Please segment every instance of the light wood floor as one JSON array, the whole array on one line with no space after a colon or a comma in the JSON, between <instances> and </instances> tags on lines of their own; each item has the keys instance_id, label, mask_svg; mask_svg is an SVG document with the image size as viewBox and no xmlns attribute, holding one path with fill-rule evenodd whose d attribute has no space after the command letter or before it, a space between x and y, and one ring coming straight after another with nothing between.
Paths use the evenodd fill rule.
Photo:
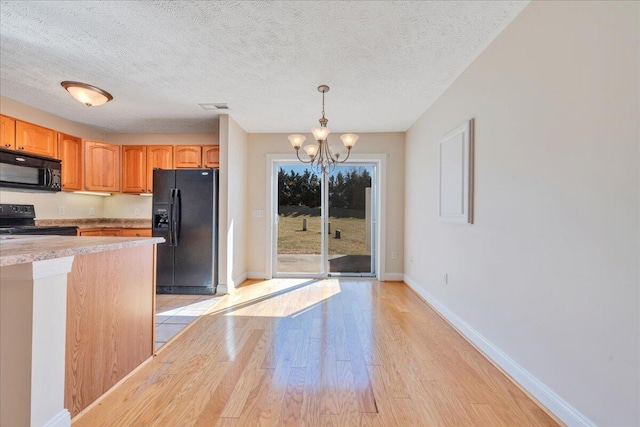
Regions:
<instances>
[{"instance_id":1,"label":"light wood floor","mask_svg":"<svg viewBox=\"0 0 640 427\"><path fill-rule=\"evenodd\" d=\"M287 426L556 426L555 422L479 353L404 284L330 279L321 281L303 280L277 280L245 283L235 294L225 297L174 341L163 347L156 357L85 414L75 420L74 426L247 426L262 425Z\"/></svg>"}]
</instances>

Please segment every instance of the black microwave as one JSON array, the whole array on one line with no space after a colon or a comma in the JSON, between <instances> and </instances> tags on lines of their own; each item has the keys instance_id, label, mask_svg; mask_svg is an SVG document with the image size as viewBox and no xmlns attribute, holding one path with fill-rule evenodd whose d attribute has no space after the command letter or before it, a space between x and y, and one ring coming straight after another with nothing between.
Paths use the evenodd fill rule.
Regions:
<instances>
[{"instance_id":1,"label":"black microwave","mask_svg":"<svg viewBox=\"0 0 640 427\"><path fill-rule=\"evenodd\" d=\"M0 148L0 188L6 188L24 191L38 191L56 192L61 191L61 161L57 159L22 152L20 153L13 151Z\"/></svg>"}]
</instances>

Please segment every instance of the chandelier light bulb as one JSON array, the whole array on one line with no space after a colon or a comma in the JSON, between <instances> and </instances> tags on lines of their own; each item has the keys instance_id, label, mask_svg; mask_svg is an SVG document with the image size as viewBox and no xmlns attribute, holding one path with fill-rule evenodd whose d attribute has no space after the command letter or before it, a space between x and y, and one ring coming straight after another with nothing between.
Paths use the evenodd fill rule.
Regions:
<instances>
[{"instance_id":1,"label":"chandelier light bulb","mask_svg":"<svg viewBox=\"0 0 640 427\"><path fill-rule=\"evenodd\" d=\"M319 147L319 145L308 145L304 147L305 151L309 157L313 159L316 155L318 151Z\"/></svg>"},{"instance_id":2,"label":"chandelier light bulb","mask_svg":"<svg viewBox=\"0 0 640 427\"><path fill-rule=\"evenodd\" d=\"M307 138L303 135L299 134L293 134L289 136L288 137L288 138L291 144L296 150L300 148L303 144Z\"/></svg>"},{"instance_id":3,"label":"chandelier light bulb","mask_svg":"<svg viewBox=\"0 0 640 427\"><path fill-rule=\"evenodd\" d=\"M344 134L340 136L340 138L345 146L349 149L353 147L356 143L359 137L358 135L354 134Z\"/></svg>"},{"instance_id":4,"label":"chandelier light bulb","mask_svg":"<svg viewBox=\"0 0 640 427\"><path fill-rule=\"evenodd\" d=\"M316 141L322 141L326 140L326 139L330 133L330 132L329 128L322 126L318 127L316 127L311 130L312 134L313 134Z\"/></svg>"}]
</instances>

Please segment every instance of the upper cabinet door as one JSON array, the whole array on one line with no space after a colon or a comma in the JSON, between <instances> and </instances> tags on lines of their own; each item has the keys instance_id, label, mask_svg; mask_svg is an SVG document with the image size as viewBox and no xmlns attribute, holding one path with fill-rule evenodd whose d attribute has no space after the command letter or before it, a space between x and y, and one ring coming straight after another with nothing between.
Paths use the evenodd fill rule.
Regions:
<instances>
[{"instance_id":1,"label":"upper cabinet door","mask_svg":"<svg viewBox=\"0 0 640 427\"><path fill-rule=\"evenodd\" d=\"M94 141L85 140L84 145L85 163L84 167L85 173L85 189L91 191L116 192L120 192L120 146Z\"/></svg>"},{"instance_id":2,"label":"upper cabinet door","mask_svg":"<svg viewBox=\"0 0 640 427\"><path fill-rule=\"evenodd\" d=\"M145 146L130 146L124 145L122 148L122 193L145 193L147 189L146 175L147 150Z\"/></svg>"},{"instance_id":3,"label":"upper cabinet door","mask_svg":"<svg viewBox=\"0 0 640 427\"><path fill-rule=\"evenodd\" d=\"M6 116L0 115L0 147L8 149L15 149L15 131L16 121L11 118Z\"/></svg>"},{"instance_id":4,"label":"upper cabinet door","mask_svg":"<svg viewBox=\"0 0 640 427\"><path fill-rule=\"evenodd\" d=\"M208 168L219 168L219 145L212 145L210 146L203 146L203 167Z\"/></svg>"},{"instance_id":5,"label":"upper cabinet door","mask_svg":"<svg viewBox=\"0 0 640 427\"><path fill-rule=\"evenodd\" d=\"M73 191L82 190L82 142L81 138L61 133L58 133L58 149L61 161L62 175L62 191Z\"/></svg>"},{"instance_id":6,"label":"upper cabinet door","mask_svg":"<svg viewBox=\"0 0 640 427\"><path fill-rule=\"evenodd\" d=\"M174 168L202 168L202 146L192 146L184 145L182 146L174 146Z\"/></svg>"},{"instance_id":7,"label":"upper cabinet door","mask_svg":"<svg viewBox=\"0 0 640 427\"><path fill-rule=\"evenodd\" d=\"M164 146L147 146L147 188L146 192L151 193L153 192L153 168L166 169L173 169L173 146Z\"/></svg>"},{"instance_id":8,"label":"upper cabinet door","mask_svg":"<svg viewBox=\"0 0 640 427\"><path fill-rule=\"evenodd\" d=\"M35 154L51 157L57 157L57 143L55 139L55 132L52 130L25 122L16 121L16 150L23 150Z\"/></svg>"}]
</instances>

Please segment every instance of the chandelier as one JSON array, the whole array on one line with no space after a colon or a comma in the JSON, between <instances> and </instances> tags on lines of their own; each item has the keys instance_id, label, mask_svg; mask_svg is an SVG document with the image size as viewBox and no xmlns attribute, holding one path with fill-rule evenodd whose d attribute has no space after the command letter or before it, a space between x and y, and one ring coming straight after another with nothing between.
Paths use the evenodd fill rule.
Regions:
<instances>
[{"instance_id":1,"label":"chandelier","mask_svg":"<svg viewBox=\"0 0 640 427\"><path fill-rule=\"evenodd\" d=\"M325 118L325 93L329 91L329 86L325 85L320 85L317 90L322 93L322 117L319 119L320 127L314 127L311 131L318 144L308 144L303 147L306 137L300 134L293 134L288 136L289 141L296 151L297 158L304 163L310 164L314 172L326 174L330 173L338 163L344 163L349 157L352 148L358 140L359 136L355 134L344 134L340 136L342 142L347 149L347 154L345 158L340 161L340 153L333 153L328 143L327 138L331 131L326 126L329 120ZM303 160L300 156L299 151L302 146L310 160Z\"/></svg>"}]
</instances>

